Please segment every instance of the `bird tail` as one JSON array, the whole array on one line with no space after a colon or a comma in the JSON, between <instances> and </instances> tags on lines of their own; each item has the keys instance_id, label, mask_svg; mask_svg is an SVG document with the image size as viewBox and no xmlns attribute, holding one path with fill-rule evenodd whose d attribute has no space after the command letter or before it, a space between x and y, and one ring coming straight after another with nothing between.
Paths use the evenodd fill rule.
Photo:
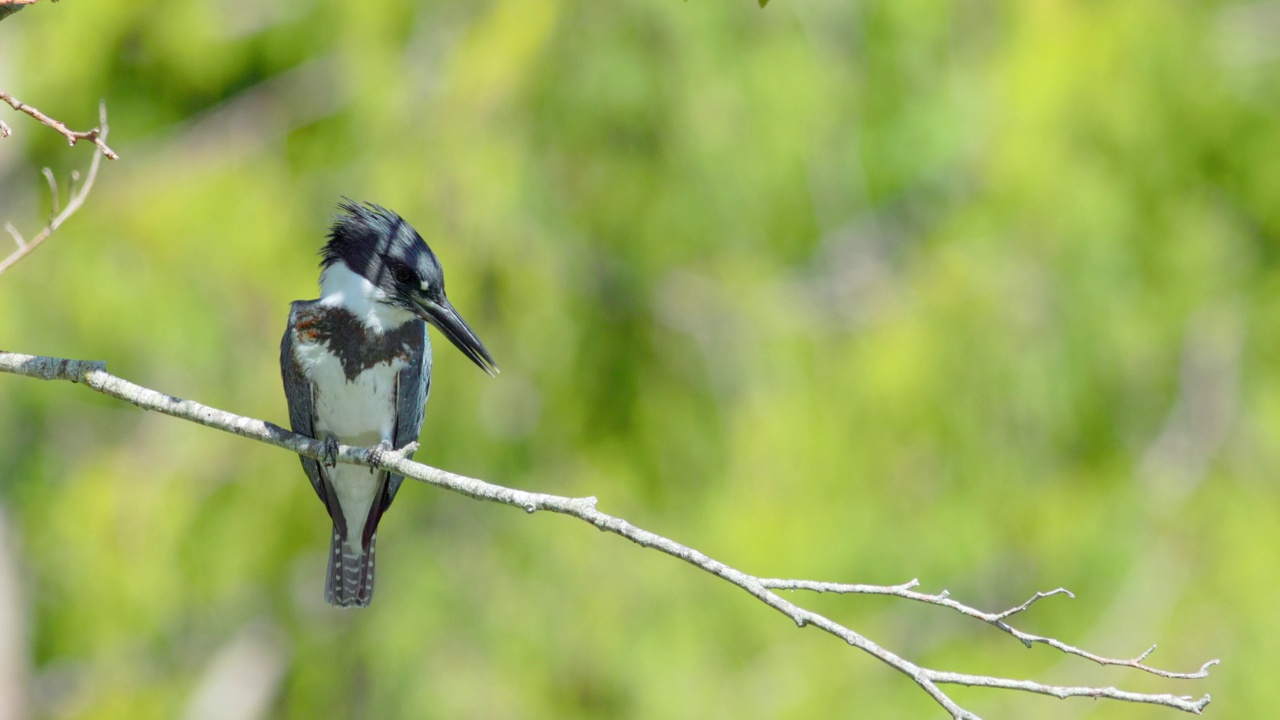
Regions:
<instances>
[{"instance_id":1,"label":"bird tail","mask_svg":"<svg viewBox=\"0 0 1280 720\"><path fill-rule=\"evenodd\" d=\"M367 547L358 536L354 544L347 541L335 526L331 543L325 600L331 605L342 607L367 607L371 602L374 586L374 567L376 532L369 537Z\"/></svg>"}]
</instances>

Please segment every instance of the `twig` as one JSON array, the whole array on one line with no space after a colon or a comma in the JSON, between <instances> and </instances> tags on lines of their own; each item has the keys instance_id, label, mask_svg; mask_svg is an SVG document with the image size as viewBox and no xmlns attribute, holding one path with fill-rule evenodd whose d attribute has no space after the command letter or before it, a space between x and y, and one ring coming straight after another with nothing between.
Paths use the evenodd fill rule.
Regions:
<instances>
[{"instance_id":1,"label":"twig","mask_svg":"<svg viewBox=\"0 0 1280 720\"><path fill-rule=\"evenodd\" d=\"M1129 667L1170 679L1201 679L1207 677L1209 668L1219 663L1217 659L1207 662L1196 672L1172 672L1146 665L1142 662L1157 648L1154 644L1138 656L1130 659L1119 659L1103 657L1052 638L1023 632L1006 623L1006 619L1023 612L1039 600L1056 595L1065 595L1073 600L1075 595L1065 588L1037 593L1021 604L1000 612L990 613L981 611L952 599L946 590L933 595L913 591L919 584L918 579L896 586L857 585L782 579L761 579L761 585L776 590L806 590L821 593L890 595L920 602L946 607L994 626L1010 634L1029 648L1035 643L1045 644L1067 654L1079 656L1101 665Z\"/></svg>"},{"instance_id":2,"label":"twig","mask_svg":"<svg viewBox=\"0 0 1280 720\"><path fill-rule=\"evenodd\" d=\"M6 222L6 229L13 237L19 249L0 261L0 274L34 250L82 206L94 184L104 151L95 153L84 182L77 187L76 183L80 175L76 172L72 172L67 205L60 210L57 185L52 172L46 167L43 172L53 195L51 216L48 224L31 241L26 241L12 224ZM101 138L105 139L108 131L106 108L105 103L100 103Z\"/></svg>"},{"instance_id":3,"label":"twig","mask_svg":"<svg viewBox=\"0 0 1280 720\"><path fill-rule=\"evenodd\" d=\"M106 135L105 112L100 113L103 117L102 124L87 131L73 131L63 123L46 115L35 108L15 98L4 90L0 88L0 99L7 103L16 110L26 114L63 135L73 147L80 140L90 140L107 159L115 160L119 157L105 142Z\"/></svg>"},{"instance_id":4,"label":"twig","mask_svg":"<svg viewBox=\"0 0 1280 720\"><path fill-rule=\"evenodd\" d=\"M13 223L6 222L5 228L7 232L9 232L18 246L20 250L26 247L26 243L16 228L11 224Z\"/></svg>"},{"instance_id":5,"label":"twig","mask_svg":"<svg viewBox=\"0 0 1280 720\"><path fill-rule=\"evenodd\" d=\"M49 185L51 193L51 201L50 222L58 215L60 210L60 198L57 186L56 178L53 172L50 168L46 167L41 170ZM73 174L72 182L76 180Z\"/></svg>"},{"instance_id":6,"label":"twig","mask_svg":"<svg viewBox=\"0 0 1280 720\"><path fill-rule=\"evenodd\" d=\"M380 468L479 500L484 500L521 508L530 514L542 510L574 517L640 545L675 557L732 583L794 621L800 628L810 624L847 642L910 677L957 720L981 720L978 716L955 703L938 685L951 684L1025 691L1057 697L1093 697L1164 706L1199 715L1211 700L1207 694L1197 700L1189 696L1131 693L1111 687L1079 687L1046 685L1032 681L948 672L922 667L882 647L853 630L782 598L773 589L797 589L838 592L877 592L945 606L990 623L1018 636L1003 620L1027 609L1038 599L1060 592L1040 593L1023 604L1001 613L983 613L948 599L945 593L933 596L912 592L916 581L897 586L842 585L794 580L762 579L737 570L694 549L635 526L622 519L596 510L596 497L572 498L518 490L455 474L406 459L408 448L390 452L342 445L338 449L337 462ZM0 371L48 380L64 380L84 384L97 391L141 407L270 444L317 460L326 457L325 444L261 420L240 416L133 384L106 372L105 363L0 352ZM1194 674L1156 673L1169 678L1203 677L1215 659ZM1106 662L1154 671L1140 665L1150 651L1132 661ZM1092 654L1076 653L1098 661Z\"/></svg>"}]
</instances>

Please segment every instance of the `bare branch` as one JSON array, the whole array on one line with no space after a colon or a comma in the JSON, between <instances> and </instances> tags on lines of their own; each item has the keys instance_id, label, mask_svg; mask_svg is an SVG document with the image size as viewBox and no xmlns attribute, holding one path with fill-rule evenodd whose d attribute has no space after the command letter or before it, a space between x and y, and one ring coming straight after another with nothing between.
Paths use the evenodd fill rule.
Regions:
<instances>
[{"instance_id":1,"label":"bare branch","mask_svg":"<svg viewBox=\"0 0 1280 720\"><path fill-rule=\"evenodd\" d=\"M50 168L46 167L42 169L42 173L46 179L49 185L51 194L51 200L50 223L57 216L60 210L60 199L55 175ZM73 184L75 179L73 174Z\"/></svg>"},{"instance_id":2,"label":"bare branch","mask_svg":"<svg viewBox=\"0 0 1280 720\"><path fill-rule=\"evenodd\" d=\"M741 572L694 549L597 510L595 497L574 498L522 491L455 474L406 459L406 449L390 452L340 445L336 461L386 470L470 497L521 508L530 513L543 510L578 518L600 529L684 561L737 586L803 627L812 625L860 649L911 678L957 720L981 720L977 715L959 706L938 686L950 684L1024 691L1056 697L1092 697L1163 706L1199 715L1210 702L1209 694L1201 697L1133 693L1110 687L1079 687L1046 685L1032 681L948 672L922 667L882 647L853 630L782 598L773 589L785 589L892 595L951 608L994 625L1028 643L1041 642L1103 664L1126 665L1171 678L1203 677L1216 660L1205 664L1198 674L1165 673L1141 665L1150 651L1130 661L1109 661L1050 639L1019 632L1005 624L1003 620L1025 610L1038 600L1056 594L1070 594L1063 590L1037 594L1023 604L999 613L984 613L949 599L946 593L927 595L913 591L917 581L895 586L843 585L797 580L764 579ZM97 391L141 407L270 444L317 460L326 457L325 444L264 421L240 416L133 384L106 372L105 363L0 352L0 371L48 380L64 380L84 384Z\"/></svg>"},{"instance_id":3,"label":"bare branch","mask_svg":"<svg viewBox=\"0 0 1280 720\"><path fill-rule=\"evenodd\" d=\"M53 196L51 216L47 225L29 242L25 241L12 224L6 224L6 228L14 238L19 249L0 261L0 274L34 250L81 207L93 186L104 152L94 154L87 176L82 184L77 185L80 176L78 172L72 171L67 205L59 211L60 206L56 181L51 170L46 168L42 171L49 184ZM108 130L106 108L105 103L100 104L101 137L105 140Z\"/></svg>"},{"instance_id":4,"label":"bare branch","mask_svg":"<svg viewBox=\"0 0 1280 720\"><path fill-rule=\"evenodd\" d=\"M1066 653L1084 658L1101 665L1129 667L1170 679L1199 679L1207 677L1209 668L1219 663L1217 659L1207 662L1196 672L1173 672L1146 665L1142 663L1157 647L1153 645L1138 656L1131 659L1119 659L1103 657L1067 644L1053 638L1023 632L1006 623L1006 619L1023 612L1039 600L1056 595L1065 595L1073 600L1075 595L1065 588L1037 593L1021 604L1000 612L988 613L953 600L946 590L932 596L912 590L920 584L916 579L904 584L892 586L858 585L782 579L760 579L761 584L767 588L782 590L806 590L822 593L890 595L924 603L946 607L994 626L1010 634L1029 648L1035 643L1044 644Z\"/></svg>"},{"instance_id":5,"label":"bare branch","mask_svg":"<svg viewBox=\"0 0 1280 720\"><path fill-rule=\"evenodd\" d=\"M7 103L16 110L26 114L63 135L73 147L79 140L87 140L93 143L101 153L111 160L115 160L119 157L105 142L106 133L105 118L100 126L87 131L73 131L63 123L46 115L35 108L15 98L4 90L0 88L0 99Z\"/></svg>"},{"instance_id":6,"label":"bare branch","mask_svg":"<svg viewBox=\"0 0 1280 720\"><path fill-rule=\"evenodd\" d=\"M14 239L20 251L28 245L15 226L10 223L6 222L5 229Z\"/></svg>"}]
</instances>

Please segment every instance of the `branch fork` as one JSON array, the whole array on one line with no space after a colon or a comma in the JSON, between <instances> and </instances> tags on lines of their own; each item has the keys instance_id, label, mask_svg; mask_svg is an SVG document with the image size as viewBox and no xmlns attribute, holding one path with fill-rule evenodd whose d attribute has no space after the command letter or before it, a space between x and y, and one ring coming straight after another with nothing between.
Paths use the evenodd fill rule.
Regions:
<instances>
[{"instance_id":1,"label":"branch fork","mask_svg":"<svg viewBox=\"0 0 1280 720\"><path fill-rule=\"evenodd\" d=\"M65 124L43 113L36 108L23 102L0 88L0 101L4 101L17 111L28 115L62 135L72 147L82 140L88 141L95 145L99 151L109 159L115 160L120 157L106 144L106 128L105 111L101 113L101 125L86 131L73 131ZM12 129L0 122L0 137L9 137Z\"/></svg>"}]
</instances>

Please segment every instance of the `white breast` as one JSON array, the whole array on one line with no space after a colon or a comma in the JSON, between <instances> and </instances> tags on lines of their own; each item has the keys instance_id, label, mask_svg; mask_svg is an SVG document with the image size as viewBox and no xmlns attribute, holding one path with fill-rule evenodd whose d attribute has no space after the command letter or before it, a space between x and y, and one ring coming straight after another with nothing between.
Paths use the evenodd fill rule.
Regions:
<instances>
[{"instance_id":1,"label":"white breast","mask_svg":"<svg viewBox=\"0 0 1280 720\"><path fill-rule=\"evenodd\" d=\"M311 365L309 375L315 389L314 405L315 431L318 436L332 434L345 444L369 446L385 440L393 443L397 405L397 375L407 365L399 359L374 365L352 379L348 380L338 359L326 350L320 349L321 358Z\"/></svg>"},{"instance_id":2,"label":"white breast","mask_svg":"<svg viewBox=\"0 0 1280 720\"><path fill-rule=\"evenodd\" d=\"M338 358L318 345L300 346L300 355L306 354L313 361L304 366L314 386L314 430L317 438L333 435L343 444L357 446L373 446L385 440L394 445L395 422L397 407L396 375L406 366L402 360L376 364L348 381ZM348 538L358 538L377 492L376 475L372 469L352 465L340 464L325 471L334 487L348 525Z\"/></svg>"}]
</instances>

